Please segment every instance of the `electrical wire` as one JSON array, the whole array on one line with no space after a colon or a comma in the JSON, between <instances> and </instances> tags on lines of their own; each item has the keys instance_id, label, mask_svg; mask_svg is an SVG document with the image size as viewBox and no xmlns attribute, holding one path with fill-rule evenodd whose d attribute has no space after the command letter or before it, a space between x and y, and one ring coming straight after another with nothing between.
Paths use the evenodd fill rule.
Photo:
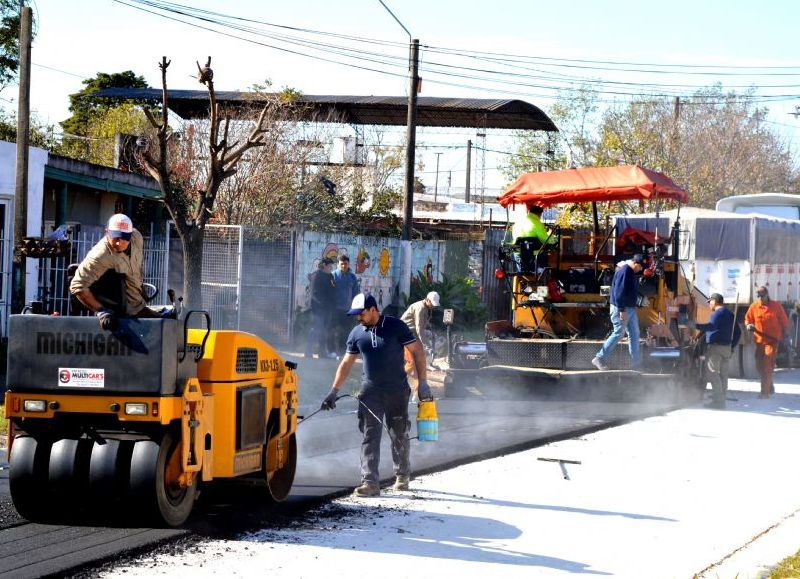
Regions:
<instances>
[{"instance_id":1,"label":"electrical wire","mask_svg":"<svg viewBox=\"0 0 800 579\"><path fill-rule=\"evenodd\" d=\"M400 47L404 44L281 25L205 10L197 9L176 3L151 0L112 0L118 3L191 26L285 52L377 73L405 78L407 62L404 57L286 35L270 33L249 25L254 24L313 35L387 47ZM552 91L560 91L571 88L562 84L544 84L540 82L526 82L525 79L556 83L568 81L576 83L590 83L601 87L600 93L616 96L642 96L642 91L650 91L650 97L666 97L683 96L683 89L701 89L701 85L654 83L644 83L565 75L561 73L545 73L540 69L530 69L541 74L534 75L518 72L506 72L433 61L422 61L421 74L435 75L425 80L435 84L509 94L509 89L493 89L497 85ZM588 69L602 71L640 73L771 76L800 76L800 67L769 67L687 64L679 71L680 65L563 59L491 53L424 45L424 51L446 55L481 59L506 66L535 62L542 66ZM322 53L312 54L244 37L175 17L171 13L224 28L229 28ZM799 98L794 92L756 96L739 96L754 102L772 102ZM737 85L729 88L788 89L800 88L799 84L771 84L759 86ZM331 56L403 70L397 72L335 59ZM438 77L462 79L491 85L470 85L444 80ZM512 94L554 99L554 95L517 91ZM607 87L620 87L617 91ZM627 87L637 91L622 90ZM798 70L794 74L787 70Z\"/></svg>"}]
</instances>

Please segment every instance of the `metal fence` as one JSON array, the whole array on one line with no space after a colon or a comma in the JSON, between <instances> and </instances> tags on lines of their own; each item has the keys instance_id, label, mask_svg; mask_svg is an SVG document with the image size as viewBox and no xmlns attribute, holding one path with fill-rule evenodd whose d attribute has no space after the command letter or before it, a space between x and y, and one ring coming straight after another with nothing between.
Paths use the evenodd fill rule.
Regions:
<instances>
[{"instance_id":1,"label":"metal fence","mask_svg":"<svg viewBox=\"0 0 800 579\"><path fill-rule=\"evenodd\" d=\"M285 344L291 341L294 304L294 261L295 234L290 232L277 234L238 225L212 225L206 225L203 249L203 273L201 282L203 307L211 316L212 328L218 330L240 330L252 333L273 344ZM182 286L182 254L178 243L173 239L171 283L176 287Z\"/></svg>"},{"instance_id":2,"label":"metal fence","mask_svg":"<svg viewBox=\"0 0 800 579\"><path fill-rule=\"evenodd\" d=\"M242 284L241 289L243 313L240 324L240 329L262 336L270 342L287 344L293 339L293 328L295 263L294 254L296 239L295 233L271 235L257 229L245 228Z\"/></svg>"},{"instance_id":3,"label":"metal fence","mask_svg":"<svg viewBox=\"0 0 800 579\"><path fill-rule=\"evenodd\" d=\"M253 333L274 344L287 344L293 340L295 297L297 234L293 232L274 233L242 226L208 225L204 236L202 291L203 308L210 311L213 329L236 329ZM502 287L492 275L496 266L497 249L502 239L502 230L489 230L485 240L479 239L477 233L443 235L443 250L445 254L443 273L453 277L473 277L494 320L504 317L503 310L508 308L508 300ZM47 313L70 314L70 298L66 278L69 265L81 261L103 234L99 232L78 232L72 240L69 256L40 260L36 295ZM144 238L144 280L157 286L160 292L151 303L162 304L167 302L166 292L169 287L179 290L183 284L182 249L176 233L172 228L171 237L152 236ZM3 298L10 290L10 272L0 272L0 312L3 336L7 335L6 327L9 305ZM9 241L0 238L0 252L11 246Z\"/></svg>"},{"instance_id":4,"label":"metal fence","mask_svg":"<svg viewBox=\"0 0 800 579\"><path fill-rule=\"evenodd\" d=\"M2 261L0 264L0 332L3 337L7 336L8 318L11 312L12 280L12 258L11 254L13 246L12 240L4 235L0 239L0 258ZM5 206L0 206L0 210L5 210Z\"/></svg>"},{"instance_id":5,"label":"metal fence","mask_svg":"<svg viewBox=\"0 0 800 579\"><path fill-rule=\"evenodd\" d=\"M242 258L242 226L209 225L205 228L202 264L203 272L201 284L203 309L210 313L212 329L239 329Z\"/></svg>"},{"instance_id":6,"label":"metal fence","mask_svg":"<svg viewBox=\"0 0 800 579\"><path fill-rule=\"evenodd\" d=\"M505 236L505 229L487 229L483 247L482 296L489 312L489 320L508 319L510 312L510 303L511 299L506 280L495 278L494 273L499 264L499 249Z\"/></svg>"}]
</instances>

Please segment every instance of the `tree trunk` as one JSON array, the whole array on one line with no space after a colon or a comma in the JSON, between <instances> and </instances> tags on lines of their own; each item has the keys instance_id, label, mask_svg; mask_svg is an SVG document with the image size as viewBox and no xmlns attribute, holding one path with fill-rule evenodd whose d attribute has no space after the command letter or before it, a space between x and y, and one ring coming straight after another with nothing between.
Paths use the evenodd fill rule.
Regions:
<instances>
[{"instance_id":1,"label":"tree trunk","mask_svg":"<svg viewBox=\"0 0 800 579\"><path fill-rule=\"evenodd\" d=\"M201 284L202 278L203 248L204 230L193 227L181 238L184 259L183 264L183 288L184 304L187 309L202 309L203 304L202 297L202 288Z\"/></svg>"}]
</instances>

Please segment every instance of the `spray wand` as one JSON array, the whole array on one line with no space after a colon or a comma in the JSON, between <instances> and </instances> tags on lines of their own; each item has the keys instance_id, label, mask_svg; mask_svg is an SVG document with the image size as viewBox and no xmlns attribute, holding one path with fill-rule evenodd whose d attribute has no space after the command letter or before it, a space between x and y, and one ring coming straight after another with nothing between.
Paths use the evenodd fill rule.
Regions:
<instances>
[{"instance_id":1,"label":"spray wand","mask_svg":"<svg viewBox=\"0 0 800 579\"><path fill-rule=\"evenodd\" d=\"M344 398L353 398L371 415L378 421L386 432L388 436L392 439L391 433L385 423L362 401L356 396L349 394L341 394L334 400L337 402ZM326 409L322 407L299 420L297 424L299 425L317 414ZM409 437L409 440L419 439L419 435L414 437Z\"/></svg>"}]
</instances>

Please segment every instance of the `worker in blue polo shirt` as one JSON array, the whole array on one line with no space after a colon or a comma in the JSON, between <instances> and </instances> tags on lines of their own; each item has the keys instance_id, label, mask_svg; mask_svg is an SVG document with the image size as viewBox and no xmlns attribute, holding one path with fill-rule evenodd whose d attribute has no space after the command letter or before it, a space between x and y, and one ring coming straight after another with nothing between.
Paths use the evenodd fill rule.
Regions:
<instances>
[{"instance_id":1,"label":"worker in blue polo shirt","mask_svg":"<svg viewBox=\"0 0 800 579\"><path fill-rule=\"evenodd\" d=\"M707 323L688 322L688 326L705 332L706 346L705 360L708 372L707 379L712 385L712 402L706 406L722 409L726 408L726 399L728 380L728 368L733 349L738 344L741 334L739 326L735 323L734 314L724 306L724 297L718 293L712 293L709 298L709 305L712 309L712 313Z\"/></svg>"},{"instance_id":2,"label":"worker in blue polo shirt","mask_svg":"<svg viewBox=\"0 0 800 579\"><path fill-rule=\"evenodd\" d=\"M384 419L390 435L395 478L394 490L408 490L410 477L410 445L408 435L410 425L408 413L410 390L404 367L404 352L406 348L411 352L419 381L418 394L420 400L432 400L431 390L427 382L425 355L422 346L406 324L397 318L379 314L375 297L361 293L355 296L348 314L357 317L358 325L352 329L347 340L346 352L336 372L331 390L322 402L321 409L334 409L341 385L346 381L359 353L363 362L363 378L359 394L358 423L363 436L361 448L361 485L354 490L354 496L371 497L380 495L379 475L380 447Z\"/></svg>"}]
</instances>

